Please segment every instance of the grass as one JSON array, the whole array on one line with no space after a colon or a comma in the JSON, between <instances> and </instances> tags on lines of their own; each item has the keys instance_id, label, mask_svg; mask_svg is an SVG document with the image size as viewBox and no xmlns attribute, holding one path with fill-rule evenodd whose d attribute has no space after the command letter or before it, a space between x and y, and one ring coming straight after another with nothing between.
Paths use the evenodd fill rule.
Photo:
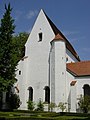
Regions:
<instances>
[{"instance_id":1,"label":"grass","mask_svg":"<svg viewBox=\"0 0 90 120\"><path fill-rule=\"evenodd\" d=\"M13 112L0 112L0 120L90 120L90 114L84 114L70 113L66 113L62 114L53 112L37 112L23 111L17 111Z\"/></svg>"}]
</instances>

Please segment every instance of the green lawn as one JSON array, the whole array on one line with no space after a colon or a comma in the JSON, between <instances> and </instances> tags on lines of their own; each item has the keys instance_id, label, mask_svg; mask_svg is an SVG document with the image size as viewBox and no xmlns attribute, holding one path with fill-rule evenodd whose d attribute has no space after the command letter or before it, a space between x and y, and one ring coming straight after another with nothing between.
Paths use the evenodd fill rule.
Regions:
<instances>
[{"instance_id":1,"label":"green lawn","mask_svg":"<svg viewBox=\"0 0 90 120\"><path fill-rule=\"evenodd\" d=\"M78 114L72 113L74 114L71 113L66 114L68 113L61 114L59 113L55 113L53 112L54 113L48 112L36 112L22 111L18 111L14 112L0 112L0 120L90 120L90 114Z\"/></svg>"}]
</instances>

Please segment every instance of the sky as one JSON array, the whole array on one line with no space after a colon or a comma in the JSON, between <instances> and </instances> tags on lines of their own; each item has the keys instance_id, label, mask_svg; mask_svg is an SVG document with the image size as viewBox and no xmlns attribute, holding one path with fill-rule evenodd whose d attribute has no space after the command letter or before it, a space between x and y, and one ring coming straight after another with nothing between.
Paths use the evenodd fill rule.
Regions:
<instances>
[{"instance_id":1,"label":"sky","mask_svg":"<svg viewBox=\"0 0 90 120\"><path fill-rule=\"evenodd\" d=\"M13 9L12 10L12 16L15 21L14 24L16 25L15 32L17 34L19 34L21 32L29 32L29 34L31 30L37 17L37 16L41 9L43 9L48 16L54 23L61 32L63 33L70 43L71 43L78 54L81 60L87 61L85 60L90 60L90 0L0 0L0 19L3 18L3 15L5 11L5 4L8 5L9 1Z\"/></svg>"}]
</instances>

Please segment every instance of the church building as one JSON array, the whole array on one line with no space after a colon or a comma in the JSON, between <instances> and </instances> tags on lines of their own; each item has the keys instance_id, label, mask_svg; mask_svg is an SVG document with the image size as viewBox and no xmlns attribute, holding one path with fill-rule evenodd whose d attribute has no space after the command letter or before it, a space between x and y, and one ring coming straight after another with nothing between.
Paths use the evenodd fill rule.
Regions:
<instances>
[{"instance_id":1,"label":"church building","mask_svg":"<svg viewBox=\"0 0 90 120\"><path fill-rule=\"evenodd\" d=\"M25 56L19 61L18 66L17 65L18 70L16 73L16 77L18 80L14 87L18 89L16 92L20 95L21 104L19 109L26 110L27 108L27 101L30 100L36 103L38 103L40 99L45 103L47 104L51 103L55 103L57 105L61 102L66 104L67 112L77 112L79 108L78 103L80 96L90 95L90 61L81 61L78 55L72 45L62 33L54 24L42 9L37 17L37 18L29 36L25 45ZM55 108L54 111L58 112L61 111L57 108Z\"/></svg>"}]
</instances>

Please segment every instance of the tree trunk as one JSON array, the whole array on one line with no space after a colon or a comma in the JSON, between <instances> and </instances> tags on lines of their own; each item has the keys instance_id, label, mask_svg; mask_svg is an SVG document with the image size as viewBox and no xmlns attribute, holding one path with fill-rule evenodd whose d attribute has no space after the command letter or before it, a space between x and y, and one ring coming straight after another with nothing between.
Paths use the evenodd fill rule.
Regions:
<instances>
[{"instance_id":1,"label":"tree trunk","mask_svg":"<svg viewBox=\"0 0 90 120\"><path fill-rule=\"evenodd\" d=\"M9 110L8 105L6 101L6 92L3 92L2 95L2 110L8 110L8 108Z\"/></svg>"}]
</instances>

